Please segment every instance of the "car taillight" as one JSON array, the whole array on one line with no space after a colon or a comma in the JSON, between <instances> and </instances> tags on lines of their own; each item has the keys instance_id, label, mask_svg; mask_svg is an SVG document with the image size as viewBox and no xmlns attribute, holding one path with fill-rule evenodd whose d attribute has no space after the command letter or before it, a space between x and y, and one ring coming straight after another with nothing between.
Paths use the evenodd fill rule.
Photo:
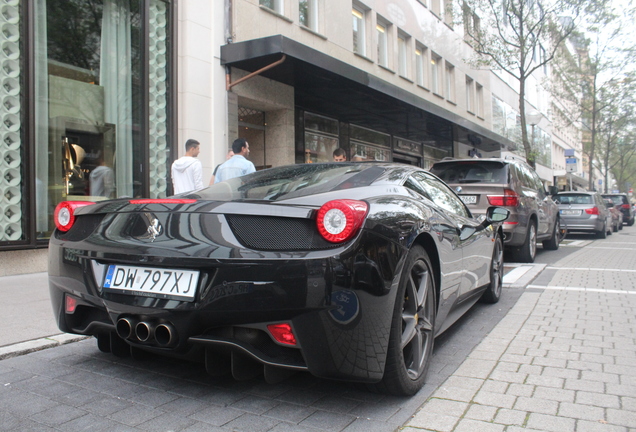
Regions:
<instances>
[{"instance_id":1,"label":"car taillight","mask_svg":"<svg viewBox=\"0 0 636 432\"><path fill-rule=\"evenodd\" d=\"M519 202L519 197L513 190L509 189L504 189L504 195L488 195L487 197L488 201L491 206L501 206L514 207L518 206Z\"/></svg>"},{"instance_id":2,"label":"car taillight","mask_svg":"<svg viewBox=\"0 0 636 432\"><path fill-rule=\"evenodd\" d=\"M274 339L280 343L290 345L296 345L297 341L293 332L291 325L286 323L279 324L272 324L266 325L270 333L274 338Z\"/></svg>"},{"instance_id":3,"label":"car taillight","mask_svg":"<svg viewBox=\"0 0 636 432\"><path fill-rule=\"evenodd\" d=\"M595 206L595 207L585 209L585 211L587 214L594 215L599 215L599 208Z\"/></svg>"},{"instance_id":4,"label":"car taillight","mask_svg":"<svg viewBox=\"0 0 636 432\"><path fill-rule=\"evenodd\" d=\"M316 221L317 227L322 237L329 242L336 243L345 241L353 237L361 226L367 213L368 207L366 202L355 200L334 200L326 203L319 209Z\"/></svg>"},{"instance_id":5,"label":"car taillight","mask_svg":"<svg viewBox=\"0 0 636 432\"><path fill-rule=\"evenodd\" d=\"M76 209L88 205L95 204L94 202L86 201L64 201L58 204L54 212L54 221L58 230L65 232L71 229L76 219L75 214Z\"/></svg>"},{"instance_id":6,"label":"car taillight","mask_svg":"<svg viewBox=\"0 0 636 432\"><path fill-rule=\"evenodd\" d=\"M627 209L629 209L631 206L628 204L622 204L622 208Z\"/></svg>"}]
</instances>

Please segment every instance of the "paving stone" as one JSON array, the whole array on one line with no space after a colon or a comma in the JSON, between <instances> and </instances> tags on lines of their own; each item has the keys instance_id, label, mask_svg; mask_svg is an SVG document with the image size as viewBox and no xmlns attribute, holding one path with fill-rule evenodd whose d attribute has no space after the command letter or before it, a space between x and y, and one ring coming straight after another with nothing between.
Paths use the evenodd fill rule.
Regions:
<instances>
[{"instance_id":1,"label":"paving stone","mask_svg":"<svg viewBox=\"0 0 636 432\"><path fill-rule=\"evenodd\" d=\"M439 432L451 432L459 420L459 417L455 417L428 412L424 410L420 410L407 425L421 429L438 431Z\"/></svg>"},{"instance_id":2,"label":"paving stone","mask_svg":"<svg viewBox=\"0 0 636 432\"><path fill-rule=\"evenodd\" d=\"M512 408L514 405L517 397L509 395L484 391L479 391L475 397L474 402L479 404L486 405L503 408Z\"/></svg>"},{"instance_id":3,"label":"paving stone","mask_svg":"<svg viewBox=\"0 0 636 432\"><path fill-rule=\"evenodd\" d=\"M471 404L467 412L465 413L464 418L484 421L491 422L497 412L498 408L494 407L481 405L477 404Z\"/></svg>"},{"instance_id":4,"label":"paving stone","mask_svg":"<svg viewBox=\"0 0 636 432\"><path fill-rule=\"evenodd\" d=\"M564 402L559 405L558 414L559 416L594 421L601 421L605 419L605 412L604 408L597 407L572 403Z\"/></svg>"},{"instance_id":5,"label":"paving stone","mask_svg":"<svg viewBox=\"0 0 636 432\"><path fill-rule=\"evenodd\" d=\"M524 425L528 416L528 413L524 411L504 409L499 409L494 419L495 423L506 425Z\"/></svg>"},{"instance_id":6,"label":"paving stone","mask_svg":"<svg viewBox=\"0 0 636 432\"><path fill-rule=\"evenodd\" d=\"M346 414L333 413L322 411L317 411L299 423L302 426L320 428L328 430L339 430L343 429L354 421L357 417Z\"/></svg>"},{"instance_id":7,"label":"paving stone","mask_svg":"<svg viewBox=\"0 0 636 432\"><path fill-rule=\"evenodd\" d=\"M533 395L533 398L552 400L560 402L573 402L575 397L575 392L571 390L565 390L548 387L537 386Z\"/></svg>"},{"instance_id":8,"label":"paving stone","mask_svg":"<svg viewBox=\"0 0 636 432\"><path fill-rule=\"evenodd\" d=\"M630 428L636 428L636 417L632 411L619 410L615 409L607 409L606 411L607 419L608 423L620 426L624 426Z\"/></svg>"},{"instance_id":9,"label":"paving stone","mask_svg":"<svg viewBox=\"0 0 636 432\"><path fill-rule=\"evenodd\" d=\"M529 375L526 381L526 384L538 385L548 387L563 388L564 383L565 379L557 377Z\"/></svg>"},{"instance_id":10,"label":"paving stone","mask_svg":"<svg viewBox=\"0 0 636 432\"><path fill-rule=\"evenodd\" d=\"M618 396L614 395L603 394L587 392L583 391L577 391L576 398L575 402L579 404L618 409L620 406L620 400Z\"/></svg>"},{"instance_id":11,"label":"paving stone","mask_svg":"<svg viewBox=\"0 0 636 432\"><path fill-rule=\"evenodd\" d=\"M523 397L518 397L514 405L514 410L526 411L536 413L548 414L552 415L556 415L558 408L558 402L550 400L546 400Z\"/></svg>"},{"instance_id":12,"label":"paving stone","mask_svg":"<svg viewBox=\"0 0 636 432\"><path fill-rule=\"evenodd\" d=\"M485 383L481 387L480 391L495 393L505 394L510 384L510 383L506 382L502 380L497 380L489 379L483 382Z\"/></svg>"},{"instance_id":13,"label":"paving stone","mask_svg":"<svg viewBox=\"0 0 636 432\"><path fill-rule=\"evenodd\" d=\"M594 381L575 379L569 379L565 381L564 388L570 390L579 390L591 392L604 393L605 391L606 384L602 382L598 381Z\"/></svg>"},{"instance_id":14,"label":"paving stone","mask_svg":"<svg viewBox=\"0 0 636 432\"><path fill-rule=\"evenodd\" d=\"M575 431L576 421L573 419L564 418L555 416L536 413L530 413L526 426L530 428L553 432L564 432Z\"/></svg>"},{"instance_id":15,"label":"paving stone","mask_svg":"<svg viewBox=\"0 0 636 432\"><path fill-rule=\"evenodd\" d=\"M526 384L517 384L513 383L507 388L506 394L514 396L520 396L531 397L534 392L535 386Z\"/></svg>"},{"instance_id":16,"label":"paving stone","mask_svg":"<svg viewBox=\"0 0 636 432\"><path fill-rule=\"evenodd\" d=\"M503 432L506 426L497 424L486 422L469 419L462 419L458 424L454 430L454 432Z\"/></svg>"},{"instance_id":17,"label":"paving stone","mask_svg":"<svg viewBox=\"0 0 636 432\"><path fill-rule=\"evenodd\" d=\"M581 420L577 420L577 432L627 432L628 430L626 427L608 424L607 422L591 421Z\"/></svg>"}]
</instances>

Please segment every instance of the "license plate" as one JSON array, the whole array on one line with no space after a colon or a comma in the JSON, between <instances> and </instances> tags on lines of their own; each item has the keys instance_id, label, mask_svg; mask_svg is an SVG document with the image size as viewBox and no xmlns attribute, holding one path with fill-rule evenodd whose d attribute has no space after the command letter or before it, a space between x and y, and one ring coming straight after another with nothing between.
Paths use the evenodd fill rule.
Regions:
<instances>
[{"instance_id":1,"label":"license plate","mask_svg":"<svg viewBox=\"0 0 636 432\"><path fill-rule=\"evenodd\" d=\"M199 275L198 271L158 268L152 268L118 265L109 265L103 285L104 291L115 292L125 294L159 298L174 299L185 301L194 301Z\"/></svg>"},{"instance_id":2,"label":"license plate","mask_svg":"<svg viewBox=\"0 0 636 432\"><path fill-rule=\"evenodd\" d=\"M466 204L476 204L477 202L477 196L475 195L460 195L460 199Z\"/></svg>"},{"instance_id":3,"label":"license plate","mask_svg":"<svg viewBox=\"0 0 636 432\"><path fill-rule=\"evenodd\" d=\"M571 216L577 216L581 214L581 210L565 209L560 211L562 215Z\"/></svg>"}]
</instances>

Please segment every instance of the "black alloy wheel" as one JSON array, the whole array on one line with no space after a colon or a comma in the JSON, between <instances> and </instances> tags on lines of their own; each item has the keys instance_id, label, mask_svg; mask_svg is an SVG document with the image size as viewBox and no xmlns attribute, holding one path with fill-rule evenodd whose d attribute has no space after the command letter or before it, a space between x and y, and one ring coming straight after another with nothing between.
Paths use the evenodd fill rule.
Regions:
<instances>
[{"instance_id":1,"label":"black alloy wheel","mask_svg":"<svg viewBox=\"0 0 636 432\"><path fill-rule=\"evenodd\" d=\"M388 352L384 375L382 381L374 386L380 391L397 395L413 395L424 385L432 354L434 339L434 332L436 312L436 291L431 262L425 250L420 245L415 245L409 252L402 273L397 293L390 333Z\"/></svg>"},{"instance_id":2,"label":"black alloy wheel","mask_svg":"<svg viewBox=\"0 0 636 432\"><path fill-rule=\"evenodd\" d=\"M482 302L493 304L498 302L501 296L503 286L504 262L503 243L500 236L497 235L496 238L491 263L490 278L491 280L489 286L483 294L481 298Z\"/></svg>"}]
</instances>

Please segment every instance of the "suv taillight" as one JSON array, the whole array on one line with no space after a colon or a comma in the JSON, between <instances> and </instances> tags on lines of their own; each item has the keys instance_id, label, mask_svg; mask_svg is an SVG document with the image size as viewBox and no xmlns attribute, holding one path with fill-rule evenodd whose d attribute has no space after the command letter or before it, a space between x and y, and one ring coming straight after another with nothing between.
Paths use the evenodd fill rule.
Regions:
<instances>
[{"instance_id":1,"label":"suv taillight","mask_svg":"<svg viewBox=\"0 0 636 432\"><path fill-rule=\"evenodd\" d=\"M595 206L595 207L590 208L586 209L585 210L586 213L592 215L599 215L599 208Z\"/></svg>"},{"instance_id":2,"label":"suv taillight","mask_svg":"<svg viewBox=\"0 0 636 432\"><path fill-rule=\"evenodd\" d=\"M631 207L630 204L622 204L622 208L627 209L629 209Z\"/></svg>"},{"instance_id":3,"label":"suv taillight","mask_svg":"<svg viewBox=\"0 0 636 432\"><path fill-rule=\"evenodd\" d=\"M513 190L509 189L504 189L504 195L488 195L487 198L490 205L494 206L515 207L519 205L519 197Z\"/></svg>"}]
</instances>

